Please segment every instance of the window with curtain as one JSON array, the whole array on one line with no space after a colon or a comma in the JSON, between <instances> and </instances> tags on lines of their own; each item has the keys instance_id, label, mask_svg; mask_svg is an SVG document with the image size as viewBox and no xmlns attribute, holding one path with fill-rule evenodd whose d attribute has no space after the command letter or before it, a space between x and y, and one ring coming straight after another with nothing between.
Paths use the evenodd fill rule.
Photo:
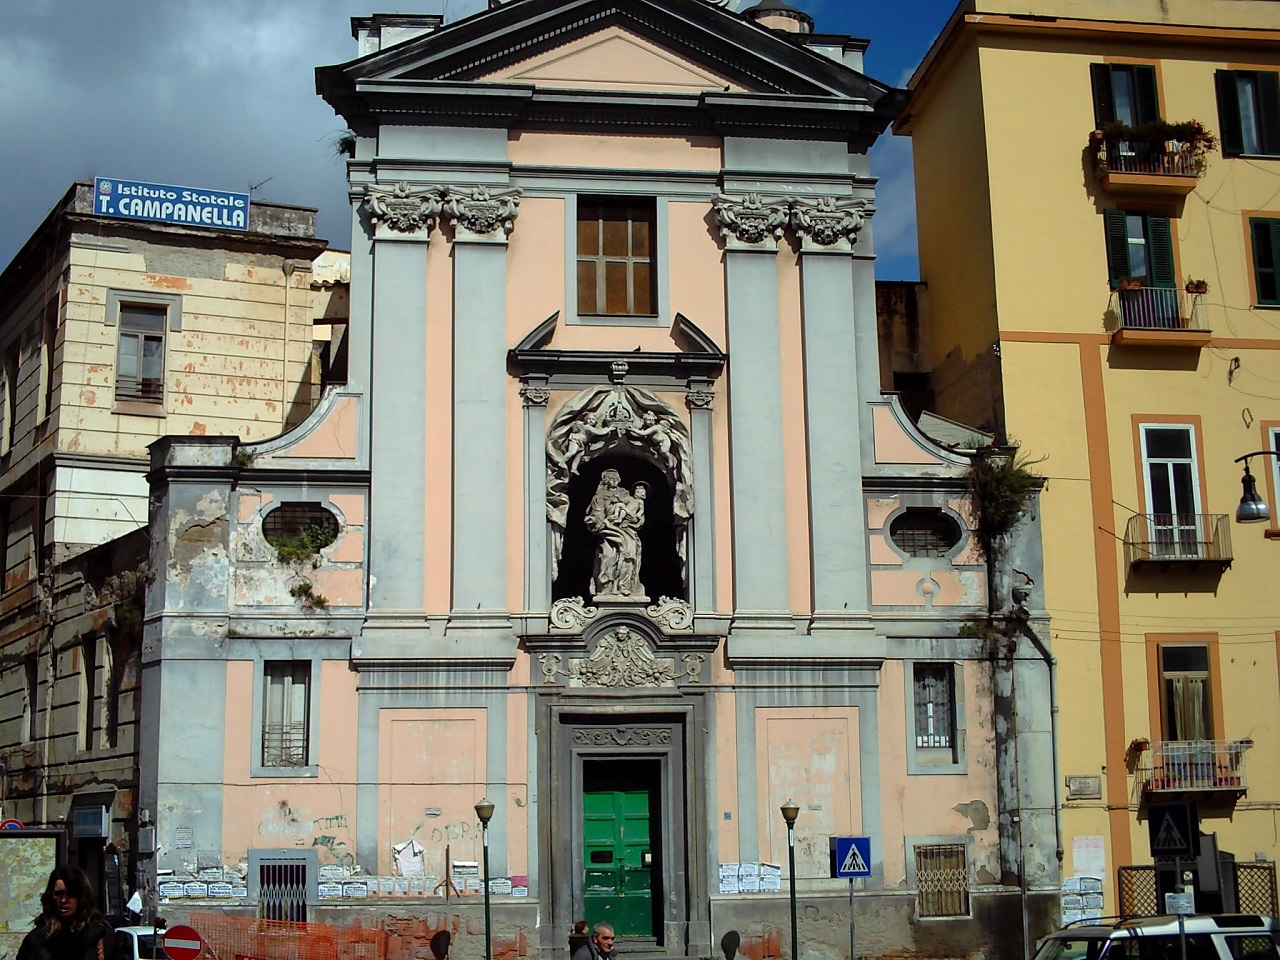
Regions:
<instances>
[{"instance_id":1,"label":"window with curtain","mask_svg":"<svg viewBox=\"0 0 1280 960\"><path fill-rule=\"evenodd\" d=\"M308 765L309 728L309 696L311 665L309 661L272 661L264 663L264 684L262 746L262 767L300 767Z\"/></svg>"},{"instance_id":2,"label":"window with curtain","mask_svg":"<svg viewBox=\"0 0 1280 960\"><path fill-rule=\"evenodd\" d=\"M951 748L954 742L955 713L954 669L951 663L915 663L913 667L916 746L926 748Z\"/></svg>"},{"instance_id":3,"label":"window with curtain","mask_svg":"<svg viewBox=\"0 0 1280 960\"><path fill-rule=\"evenodd\" d=\"M1218 70L1214 76L1218 103L1222 151L1224 156L1280 156L1280 75L1274 71Z\"/></svg>"},{"instance_id":4,"label":"window with curtain","mask_svg":"<svg viewBox=\"0 0 1280 960\"><path fill-rule=\"evenodd\" d=\"M1161 646L1160 651L1163 705L1164 739L1174 741L1213 740L1211 710L1209 660L1208 646L1176 644Z\"/></svg>"},{"instance_id":5,"label":"window with curtain","mask_svg":"<svg viewBox=\"0 0 1280 960\"><path fill-rule=\"evenodd\" d=\"M165 325L168 312L167 307L139 304L127 304L120 307L115 396L117 400L141 401L151 403L162 403L164 394L164 347Z\"/></svg>"}]
</instances>

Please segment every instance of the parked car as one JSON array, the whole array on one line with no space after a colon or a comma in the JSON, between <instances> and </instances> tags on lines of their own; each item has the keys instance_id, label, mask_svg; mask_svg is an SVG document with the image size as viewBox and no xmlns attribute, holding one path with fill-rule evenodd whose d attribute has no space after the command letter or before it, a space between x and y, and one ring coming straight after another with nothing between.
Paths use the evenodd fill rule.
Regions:
<instances>
[{"instance_id":1,"label":"parked car","mask_svg":"<svg viewBox=\"0 0 1280 960\"><path fill-rule=\"evenodd\" d=\"M1035 960L1183 960L1181 936L1186 940L1185 960L1280 960L1280 924L1273 918L1244 914L1186 916L1181 934L1177 916L1137 918L1108 923L1099 921L1068 926L1041 941Z\"/></svg>"},{"instance_id":2,"label":"parked car","mask_svg":"<svg viewBox=\"0 0 1280 960\"><path fill-rule=\"evenodd\" d=\"M125 926L116 928L115 933L116 960L167 960L162 944L164 934L162 928L158 930L153 926Z\"/></svg>"}]
</instances>

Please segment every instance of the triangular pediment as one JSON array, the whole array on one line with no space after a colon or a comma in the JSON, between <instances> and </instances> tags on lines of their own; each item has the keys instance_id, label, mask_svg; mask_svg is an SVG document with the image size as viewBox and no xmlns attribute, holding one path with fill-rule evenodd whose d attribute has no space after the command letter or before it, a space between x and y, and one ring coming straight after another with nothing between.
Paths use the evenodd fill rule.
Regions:
<instances>
[{"instance_id":1,"label":"triangular pediment","mask_svg":"<svg viewBox=\"0 0 1280 960\"><path fill-rule=\"evenodd\" d=\"M546 53L477 78L482 81L520 83L549 88L648 91L663 93L696 93L702 91L743 91L747 89L722 75L703 68L690 59L665 49L620 26L614 25Z\"/></svg>"},{"instance_id":2,"label":"triangular pediment","mask_svg":"<svg viewBox=\"0 0 1280 960\"><path fill-rule=\"evenodd\" d=\"M792 95L868 103L877 101L890 89L828 58L701 0L518 0L356 60L317 71L322 91L331 101L342 97L352 84L461 83L515 84L544 88L611 90L621 93L645 92Z\"/></svg>"}]
</instances>

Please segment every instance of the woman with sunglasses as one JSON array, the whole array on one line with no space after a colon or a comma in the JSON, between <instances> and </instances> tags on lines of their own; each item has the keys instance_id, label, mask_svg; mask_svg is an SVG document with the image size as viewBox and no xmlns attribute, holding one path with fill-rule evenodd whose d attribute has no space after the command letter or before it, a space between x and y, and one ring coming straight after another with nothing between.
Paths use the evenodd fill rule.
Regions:
<instances>
[{"instance_id":1,"label":"woman with sunglasses","mask_svg":"<svg viewBox=\"0 0 1280 960\"><path fill-rule=\"evenodd\" d=\"M65 865L53 869L41 899L42 912L35 920L35 928L24 938L15 960L112 960L114 953L110 927L96 908L88 877L80 867Z\"/></svg>"}]
</instances>

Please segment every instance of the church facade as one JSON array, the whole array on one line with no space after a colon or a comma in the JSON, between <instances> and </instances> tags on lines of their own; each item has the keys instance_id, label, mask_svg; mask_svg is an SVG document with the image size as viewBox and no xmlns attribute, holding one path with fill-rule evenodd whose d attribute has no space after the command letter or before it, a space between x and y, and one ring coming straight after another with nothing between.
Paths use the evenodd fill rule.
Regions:
<instances>
[{"instance_id":1,"label":"church facade","mask_svg":"<svg viewBox=\"0 0 1280 960\"><path fill-rule=\"evenodd\" d=\"M874 279L874 188L866 152L902 103L897 92L861 73L862 41L815 32L809 16L770 0L742 13L706 0L517 0L446 26L431 16L356 19L357 60L317 71L318 90L351 128L352 262L348 384L329 390L305 424L269 442L170 437L152 445L153 565L143 656L142 806L157 828L150 895L169 894L168 919L200 908L200 882L219 877L248 912L283 919L384 922L407 957L449 929L455 956L483 956L482 876L487 858L495 955L565 957L574 920L610 921L632 955L790 957L788 888L797 890L800 953L849 956L852 902L860 955L1015 956L1053 920L1060 859L1052 743L1052 657L1046 645L1035 502L999 552L978 547L968 453L928 441L880 384ZM871 838L845 866L866 867L856 885L832 876L831 837ZM799 807L792 832L780 809ZM475 805L494 805L482 828Z\"/></svg>"}]
</instances>

